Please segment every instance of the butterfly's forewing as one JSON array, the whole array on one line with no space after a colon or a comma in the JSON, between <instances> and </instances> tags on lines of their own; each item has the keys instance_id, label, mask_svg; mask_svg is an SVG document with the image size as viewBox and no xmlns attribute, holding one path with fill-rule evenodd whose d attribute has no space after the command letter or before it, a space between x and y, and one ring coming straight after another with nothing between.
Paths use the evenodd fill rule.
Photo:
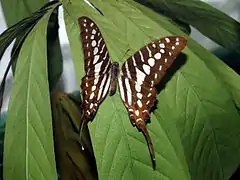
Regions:
<instances>
[{"instance_id":1,"label":"butterfly's forewing","mask_svg":"<svg viewBox=\"0 0 240 180\"><path fill-rule=\"evenodd\" d=\"M83 110L83 119L88 121L92 119L96 113L99 105L103 100L106 96L110 86L111 75L110 74L110 60L106 45L104 40L98 27L92 20L87 17L81 17L77 20L80 26L81 32L80 34L82 42L82 46L84 54L84 66L86 74L83 78L81 85L83 98L83 102L82 106Z\"/></svg>"},{"instance_id":2,"label":"butterfly's forewing","mask_svg":"<svg viewBox=\"0 0 240 180\"><path fill-rule=\"evenodd\" d=\"M155 87L160 81L164 75L166 71L174 61L176 57L186 45L187 41L186 37L178 36L169 36L153 41L147 45L142 48L132 56L123 64L122 69L120 73L119 80L119 88L121 97L129 113L131 121L140 130L144 133L148 141L149 146L153 159L155 159L154 153L151 141L145 126L146 122L150 117L150 111L156 100L156 91Z\"/></svg>"}]
</instances>

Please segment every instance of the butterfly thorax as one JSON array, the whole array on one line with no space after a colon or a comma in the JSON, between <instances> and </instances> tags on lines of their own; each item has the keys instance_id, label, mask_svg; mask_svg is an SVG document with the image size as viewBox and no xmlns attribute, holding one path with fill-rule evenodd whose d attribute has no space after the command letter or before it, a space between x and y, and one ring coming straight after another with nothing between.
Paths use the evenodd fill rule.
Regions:
<instances>
[{"instance_id":1,"label":"butterfly thorax","mask_svg":"<svg viewBox=\"0 0 240 180\"><path fill-rule=\"evenodd\" d=\"M119 63L117 62L113 62L111 65L111 80L110 87L110 91L109 95L111 96L115 94L117 87L117 80L119 73Z\"/></svg>"}]
</instances>

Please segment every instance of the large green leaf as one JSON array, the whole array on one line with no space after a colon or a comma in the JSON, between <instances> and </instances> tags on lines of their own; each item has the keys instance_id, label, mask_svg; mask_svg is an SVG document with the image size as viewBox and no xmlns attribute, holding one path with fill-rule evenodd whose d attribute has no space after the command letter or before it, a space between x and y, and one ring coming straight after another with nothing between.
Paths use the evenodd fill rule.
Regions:
<instances>
[{"instance_id":1,"label":"large green leaf","mask_svg":"<svg viewBox=\"0 0 240 180\"><path fill-rule=\"evenodd\" d=\"M5 17L6 22L8 26L11 26L24 18L28 17L29 16L34 12L36 11L42 6L49 1L47 0L33 0L35 1L29 0L10 0L12 1L5 0L1 0L1 3Z\"/></svg>"},{"instance_id":2,"label":"large green leaf","mask_svg":"<svg viewBox=\"0 0 240 180\"><path fill-rule=\"evenodd\" d=\"M143 3L148 3L158 9L166 12L170 14L180 20L186 23L191 25L200 31L204 35L208 37L217 43L224 47L235 51L240 53L240 41L239 43L240 36L240 23L235 20L226 14L211 6L204 2L193 0L167 0L169 1L163 0L134 0Z\"/></svg>"},{"instance_id":3,"label":"large green leaf","mask_svg":"<svg viewBox=\"0 0 240 180\"><path fill-rule=\"evenodd\" d=\"M147 146L144 137L136 129L131 126L127 112L120 99L118 93L112 97L107 97L105 101L101 104L97 114L93 122L89 124L100 179L191 179L216 179L227 179L235 170L238 165L240 159L239 150L239 139L240 131L238 127L240 126L239 115L232 101L231 93L223 85L222 81L217 79L215 72L207 66L201 57L192 51L192 46L191 41L177 60L180 62L186 60L185 64L176 72L158 96L158 101L157 108L151 115L151 123L147 126L150 132L156 152L156 171L153 171ZM64 3L64 17L72 54L74 59L76 75L80 83L84 74L83 65L83 57L81 43L79 36L80 31L77 22L78 17L84 15L91 17L98 25L103 35L110 53L111 58L122 63L127 58L123 56L127 49L130 49L129 55L133 53L153 39L168 35L182 33L178 30L169 32L172 25L163 17L155 13L150 16L156 16L164 22L164 25L158 23L149 16L138 9L139 5L130 1L101 1L95 0L91 2L105 15L103 16L83 2L74 1ZM140 6L142 10L147 7ZM152 12L149 8L147 11ZM208 59L212 59L211 55Z\"/></svg>"},{"instance_id":4,"label":"large green leaf","mask_svg":"<svg viewBox=\"0 0 240 180\"><path fill-rule=\"evenodd\" d=\"M223 82L223 86L228 89L231 93L232 97L232 99L235 103L238 109L240 109L240 80L239 75L235 73L232 69L227 66L221 61L217 58L214 55L191 39L190 38L188 44L190 49L198 56L215 75L215 76L218 80ZM170 22L168 18L162 17L152 10L141 5L137 3L132 2L132 4L140 9L144 13L152 19L156 21L160 25L165 28L169 31L173 33L175 32L176 33L180 35L185 35L180 29Z\"/></svg>"},{"instance_id":5,"label":"large green leaf","mask_svg":"<svg viewBox=\"0 0 240 180\"><path fill-rule=\"evenodd\" d=\"M4 146L4 179L43 179L56 180L56 174L53 148L52 125L48 83L47 68L46 35L49 18L52 12L59 4L59 3L53 6L43 17L29 34L24 42L20 52L13 83L10 100L6 125L6 130Z\"/></svg>"},{"instance_id":6,"label":"large green leaf","mask_svg":"<svg viewBox=\"0 0 240 180\"><path fill-rule=\"evenodd\" d=\"M152 122L148 127L150 131L156 151L156 161L157 159L156 171L153 171L151 160L146 142L142 134L132 127L125 109L118 94L111 98L107 98L100 108L94 121L90 126L90 132L92 137L93 145L99 173L100 179L117 179L122 177L124 179L145 179L148 177L151 179L167 178L174 179L188 179L188 171L179 136L173 122L161 117L152 116ZM128 29L131 33L125 35L113 22L125 24L124 20L124 16L113 21L105 18L110 16L97 16L98 12L94 11L90 7L83 3L74 1L68 4L63 4L64 8L64 16L67 30L75 65L77 77L80 80L83 74L83 61L79 36L80 31L77 22L77 17L81 15L87 15L92 17L99 25L102 30L103 35L107 43L112 59L121 59L129 46L131 51L136 50L149 40L144 36L144 32L140 31L143 37L135 40L135 36L131 39L126 39L131 37L134 33L135 29ZM120 8L113 6L111 11L120 14L122 13L116 9ZM113 19L119 15L112 13ZM104 7L109 8L109 4L103 4ZM131 21L127 21L132 27ZM146 17L142 15L143 21ZM123 8L130 9L125 6Z\"/></svg>"}]
</instances>

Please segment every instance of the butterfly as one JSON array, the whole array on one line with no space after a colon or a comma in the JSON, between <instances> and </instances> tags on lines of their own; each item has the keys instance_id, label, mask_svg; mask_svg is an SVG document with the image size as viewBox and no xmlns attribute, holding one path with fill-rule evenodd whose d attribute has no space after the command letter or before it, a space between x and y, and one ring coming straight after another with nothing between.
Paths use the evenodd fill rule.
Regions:
<instances>
[{"instance_id":1,"label":"butterfly","mask_svg":"<svg viewBox=\"0 0 240 180\"><path fill-rule=\"evenodd\" d=\"M83 123L87 123L93 119L99 107L100 103L104 100L108 93L111 96L115 94L117 86L118 85L121 98L128 112L132 125L137 127L144 135L147 141L153 163L155 160L155 155L153 145L146 127L146 123L150 118L150 112L155 103L157 92L155 86L158 85L162 78L177 56L187 44L187 39L182 36L170 36L155 40L143 47L123 63L121 70L119 68L119 64L116 62L111 63L106 44L98 27L90 18L84 16L77 19L80 27L80 34L84 56L84 67L86 75L82 79L81 87L83 99L82 108L83 112L82 115Z\"/></svg>"}]
</instances>

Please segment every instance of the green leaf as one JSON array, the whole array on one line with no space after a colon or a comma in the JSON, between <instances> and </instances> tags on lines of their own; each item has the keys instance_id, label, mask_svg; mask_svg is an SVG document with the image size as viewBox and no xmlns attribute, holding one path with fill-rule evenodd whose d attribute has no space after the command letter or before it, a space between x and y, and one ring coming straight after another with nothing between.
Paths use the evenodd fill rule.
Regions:
<instances>
[{"instance_id":1,"label":"green leaf","mask_svg":"<svg viewBox=\"0 0 240 180\"><path fill-rule=\"evenodd\" d=\"M240 79L238 74L237 74L230 68L224 63L217 58L211 53L193 40L189 38L188 46L206 65L214 74L218 81L222 81L224 87L228 89L237 108L240 110ZM140 9L145 14L155 21L160 25L169 31L173 33L181 35L186 35L181 31L180 31L178 27L168 19L169 18L159 16L156 12L137 3L132 2L132 4Z\"/></svg>"},{"instance_id":2,"label":"green leaf","mask_svg":"<svg viewBox=\"0 0 240 180\"><path fill-rule=\"evenodd\" d=\"M156 170L153 171L148 149L145 139L131 124L126 110L117 92L115 96L107 97L101 105L93 122L89 126L100 179L210 179L228 179L238 166L240 159L239 135L240 117L233 103L231 94L220 79L216 78L215 72L207 66L204 60L192 50L193 46L190 39L189 44L177 61L182 62L187 61L175 73L173 68L169 69L173 76L158 96L157 108L151 115L151 122L148 126L156 153ZM166 18L132 1L103 1L93 0L92 2L104 15L93 9L83 2L73 1L64 3L64 17L77 77L80 83L84 74L82 48L79 35L80 31L77 22L77 18L84 15L93 19L99 27L102 33L109 51L111 59L123 63L127 57L122 56L130 48L129 56L154 39L173 34L184 34L176 27L169 31L173 26ZM157 19L162 20L163 24L158 24ZM206 61L212 59L211 55ZM153 20L154 15L158 17Z\"/></svg>"},{"instance_id":3,"label":"green leaf","mask_svg":"<svg viewBox=\"0 0 240 180\"><path fill-rule=\"evenodd\" d=\"M52 12L59 4L55 4L43 17L37 24L29 34L24 42L20 52L13 83L10 100L6 125L6 130L4 146L4 179L43 179L56 180L56 173L53 148L51 111L50 106L47 70L46 37L48 20Z\"/></svg>"},{"instance_id":4,"label":"green leaf","mask_svg":"<svg viewBox=\"0 0 240 180\"><path fill-rule=\"evenodd\" d=\"M1 3L5 18L6 22L8 26L12 26L13 25L19 21L29 16L34 12L36 11L42 6L49 1L47 0L33 0L35 1L29 0L12 0L10 1L6 0L2 0Z\"/></svg>"},{"instance_id":5,"label":"green leaf","mask_svg":"<svg viewBox=\"0 0 240 180\"><path fill-rule=\"evenodd\" d=\"M148 3L160 10L167 12L178 19L186 23L191 25L200 31L204 35L208 37L225 48L233 50L240 53L240 41L239 43L240 35L240 23L235 20L226 14L220 11L204 2L192 0L167 0L169 1L163 0L134 0L143 3Z\"/></svg>"},{"instance_id":6,"label":"green leaf","mask_svg":"<svg viewBox=\"0 0 240 180\"><path fill-rule=\"evenodd\" d=\"M99 174L100 179L146 179L147 177L151 179L157 179L161 178L166 179L189 179L188 171L182 147L180 138L174 123L163 118L152 115L152 122L148 127L156 152L156 171L153 170L151 160L146 142L143 135L137 131L137 129L132 127L127 112L122 103L118 94L113 97L107 98L101 106L94 121L89 125ZM131 21L127 21L127 17L122 14L127 14L132 10L126 5L121 6L117 4L109 5L106 3L101 6L96 6L105 13L104 8L111 10L111 15L106 13L105 16L97 16L98 13L84 3L72 1L72 3L63 4L64 10L64 18L71 47L71 51L74 58L76 72L79 83L83 73L83 58L79 36L80 31L77 22L78 16L87 15L94 19L101 29L104 37L107 43L112 59L121 59L129 46L131 51L135 51L149 40L145 33L136 27ZM129 29L129 34L125 35L120 27ZM149 20L143 15L141 15L141 22ZM166 32L164 29L159 36L163 36ZM133 31L140 32L141 36L137 33L135 36ZM157 30L161 32L162 28L159 26ZM120 12L125 9L128 12ZM138 10L133 12L137 14ZM106 19L111 16L112 19ZM124 24L128 24L127 28Z\"/></svg>"}]
</instances>

